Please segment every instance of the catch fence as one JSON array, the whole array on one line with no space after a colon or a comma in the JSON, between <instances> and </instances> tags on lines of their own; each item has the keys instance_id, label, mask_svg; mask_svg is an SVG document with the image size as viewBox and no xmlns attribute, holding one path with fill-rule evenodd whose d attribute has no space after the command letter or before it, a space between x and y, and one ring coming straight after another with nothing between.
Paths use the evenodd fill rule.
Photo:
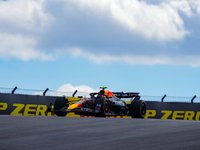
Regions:
<instances>
[{"instance_id":1,"label":"catch fence","mask_svg":"<svg viewBox=\"0 0 200 150\"><path fill-rule=\"evenodd\" d=\"M51 90L47 88L42 90L27 89L17 88L19 87L10 88L0 87L0 93L18 94L28 95L32 95L49 96L62 96L71 97L75 96L76 97L81 96L86 98L89 97L90 92L76 91L78 90L66 92L64 91L57 91ZM140 94L142 100L147 101L167 102L181 102L196 103L200 103L200 97L196 96L197 95L192 96L184 97L164 95L157 96L145 95ZM128 99L126 100L130 100L132 99ZM95 92L97 91L92 91Z\"/></svg>"}]
</instances>

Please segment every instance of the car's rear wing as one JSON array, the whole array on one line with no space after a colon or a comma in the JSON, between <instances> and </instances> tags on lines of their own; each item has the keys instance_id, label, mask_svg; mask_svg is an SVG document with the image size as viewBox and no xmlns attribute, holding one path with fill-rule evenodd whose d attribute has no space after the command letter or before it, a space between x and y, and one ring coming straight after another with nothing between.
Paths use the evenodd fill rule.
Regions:
<instances>
[{"instance_id":1,"label":"car's rear wing","mask_svg":"<svg viewBox=\"0 0 200 150\"><path fill-rule=\"evenodd\" d=\"M112 92L116 97L121 98L129 98L136 97L140 97L139 94L140 93L131 93L127 92L129 93L117 92Z\"/></svg>"}]
</instances>

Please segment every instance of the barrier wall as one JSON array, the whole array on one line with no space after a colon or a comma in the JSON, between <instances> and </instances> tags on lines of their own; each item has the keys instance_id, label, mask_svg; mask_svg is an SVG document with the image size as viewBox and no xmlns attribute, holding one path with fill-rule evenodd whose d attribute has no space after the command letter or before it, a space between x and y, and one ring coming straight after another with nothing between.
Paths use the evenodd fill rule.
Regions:
<instances>
[{"instance_id":1,"label":"barrier wall","mask_svg":"<svg viewBox=\"0 0 200 150\"><path fill-rule=\"evenodd\" d=\"M146 118L165 119L182 120L194 120L199 121L200 119L200 103L190 103L172 102L150 102L146 101L147 105L147 111L145 119Z\"/></svg>"},{"instance_id":2,"label":"barrier wall","mask_svg":"<svg viewBox=\"0 0 200 150\"><path fill-rule=\"evenodd\" d=\"M47 96L22 95L18 94L8 94L0 93L0 114L15 115L24 115L29 116L33 115L38 116L50 116L55 115L50 112L47 112L48 107L51 102L53 105L57 97ZM159 119L190 120L194 120L199 121L200 119L200 103L192 103L170 102L154 102L146 101L147 107L146 119ZM74 113L70 113L66 116L71 117L84 117L86 116L75 115ZM131 117L123 116L117 116L113 118L129 118ZM70 101L78 100L78 98L74 98L70 97L69 100Z\"/></svg>"},{"instance_id":3,"label":"barrier wall","mask_svg":"<svg viewBox=\"0 0 200 150\"><path fill-rule=\"evenodd\" d=\"M57 97L43 96L22 95L18 94L6 94L0 93L0 114L17 115L25 115L29 116L33 115L40 116L47 116L45 115L51 116L51 113L47 113L47 109L49 105L51 102L54 103Z\"/></svg>"}]
</instances>

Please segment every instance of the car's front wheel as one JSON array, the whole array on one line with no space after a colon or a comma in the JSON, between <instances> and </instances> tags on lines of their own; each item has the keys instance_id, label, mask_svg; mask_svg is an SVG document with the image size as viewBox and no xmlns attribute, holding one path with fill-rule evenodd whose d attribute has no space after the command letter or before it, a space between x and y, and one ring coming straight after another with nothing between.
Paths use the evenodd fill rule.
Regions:
<instances>
[{"instance_id":1,"label":"car's front wheel","mask_svg":"<svg viewBox=\"0 0 200 150\"><path fill-rule=\"evenodd\" d=\"M66 112L58 111L63 107L64 107L66 99L65 101L65 98L61 97L60 97L56 99L54 105L54 110L56 115L59 116L63 116L63 117L67 115L67 113Z\"/></svg>"},{"instance_id":2,"label":"car's front wheel","mask_svg":"<svg viewBox=\"0 0 200 150\"><path fill-rule=\"evenodd\" d=\"M101 99L97 99L95 103L95 110L99 111L96 113L95 112L95 117L107 117L105 116L109 115L110 109L110 104L108 100L104 98L99 98Z\"/></svg>"}]
</instances>

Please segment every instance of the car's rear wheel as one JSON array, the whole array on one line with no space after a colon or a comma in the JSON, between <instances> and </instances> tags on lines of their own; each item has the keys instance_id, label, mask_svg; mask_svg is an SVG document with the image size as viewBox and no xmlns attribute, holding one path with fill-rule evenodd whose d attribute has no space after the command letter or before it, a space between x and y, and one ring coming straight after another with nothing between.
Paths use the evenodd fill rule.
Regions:
<instances>
[{"instance_id":1,"label":"car's rear wheel","mask_svg":"<svg viewBox=\"0 0 200 150\"><path fill-rule=\"evenodd\" d=\"M130 107L129 111L132 118L144 118L146 114L146 103L144 101L140 100L133 100L130 105Z\"/></svg>"},{"instance_id":2,"label":"car's rear wheel","mask_svg":"<svg viewBox=\"0 0 200 150\"><path fill-rule=\"evenodd\" d=\"M59 116L63 116L63 117L67 115L67 113L65 112L59 111L61 108L65 106L66 99L62 97L60 97L56 99L54 105L54 110L56 115Z\"/></svg>"},{"instance_id":3,"label":"car's rear wheel","mask_svg":"<svg viewBox=\"0 0 200 150\"><path fill-rule=\"evenodd\" d=\"M110 109L110 104L108 100L104 98L99 98L101 99L97 99L95 105L95 109L99 111L99 112L95 114L95 117L107 117L105 116L109 115Z\"/></svg>"}]
</instances>

